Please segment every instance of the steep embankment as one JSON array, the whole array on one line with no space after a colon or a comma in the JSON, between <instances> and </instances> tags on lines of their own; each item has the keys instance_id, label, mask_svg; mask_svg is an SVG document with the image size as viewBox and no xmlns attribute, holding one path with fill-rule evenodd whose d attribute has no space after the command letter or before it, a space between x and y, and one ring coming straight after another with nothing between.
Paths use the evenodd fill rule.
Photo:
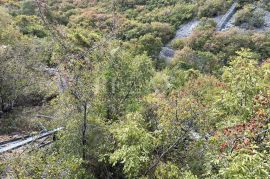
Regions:
<instances>
[{"instance_id":1,"label":"steep embankment","mask_svg":"<svg viewBox=\"0 0 270 179\"><path fill-rule=\"evenodd\" d=\"M173 41L180 38L184 38L189 37L195 28L199 25L200 21L200 20L195 19L180 26L178 30L177 29L175 37L171 40ZM174 56L174 50L172 48L171 49L169 44L168 44L164 47L163 47L160 53L160 58L170 59L171 58ZM218 16L213 19L216 23L219 23L223 16Z\"/></svg>"},{"instance_id":2,"label":"steep embankment","mask_svg":"<svg viewBox=\"0 0 270 179\"><path fill-rule=\"evenodd\" d=\"M247 29L240 27L234 25L236 17L235 15L237 7L237 3L235 1L225 15L215 17L214 20L217 24L217 31L225 31L233 27L243 31L247 31ZM176 32L176 34L172 41L176 40L176 39L189 37L195 28L199 25L200 21L200 20L195 19L182 25L179 28ZM173 58L175 51L170 47L170 43L163 47L160 53L160 58L166 59L166 60L169 64L170 60ZM270 29L270 12L266 11L265 14L265 23L263 27L259 28L252 29L252 31L261 32L262 32L266 31Z\"/></svg>"},{"instance_id":3,"label":"steep embankment","mask_svg":"<svg viewBox=\"0 0 270 179\"><path fill-rule=\"evenodd\" d=\"M263 26L259 28L255 28L250 30L251 31L260 32L264 32L270 29L270 13L269 11L265 11L265 15L264 20L265 22ZM234 15L226 24L222 30L220 31L225 31L231 28L237 28L237 29L246 31L248 30L244 28L239 26L235 26L234 23L235 25L236 16Z\"/></svg>"}]
</instances>

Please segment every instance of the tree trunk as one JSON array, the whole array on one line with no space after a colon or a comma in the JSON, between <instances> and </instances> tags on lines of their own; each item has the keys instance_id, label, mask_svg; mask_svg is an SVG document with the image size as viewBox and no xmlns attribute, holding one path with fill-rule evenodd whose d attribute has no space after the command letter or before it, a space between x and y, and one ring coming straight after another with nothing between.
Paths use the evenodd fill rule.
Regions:
<instances>
[{"instance_id":1,"label":"tree trunk","mask_svg":"<svg viewBox=\"0 0 270 179\"><path fill-rule=\"evenodd\" d=\"M86 137L87 121L87 104L86 102L83 106L84 111L83 118L82 134L82 148L83 146L82 151L82 156L83 160L86 160Z\"/></svg>"}]
</instances>

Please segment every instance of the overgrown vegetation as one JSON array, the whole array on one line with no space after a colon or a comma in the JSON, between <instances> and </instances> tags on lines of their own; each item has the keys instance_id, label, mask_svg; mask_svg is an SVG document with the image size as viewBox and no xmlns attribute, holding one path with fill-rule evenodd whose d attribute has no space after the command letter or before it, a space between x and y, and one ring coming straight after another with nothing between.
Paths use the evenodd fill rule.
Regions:
<instances>
[{"instance_id":1,"label":"overgrown vegetation","mask_svg":"<svg viewBox=\"0 0 270 179\"><path fill-rule=\"evenodd\" d=\"M4 178L172 178L269 178L270 132L269 128L270 106L270 32L239 31L234 29L216 33L216 23L206 17L214 17L225 13L231 4L232 0L199 0L195 1L177 0L104 0L96 1L86 0L70 1L58 0L38 1L27 0L17 1L7 0L1 2L0 19L0 133L6 134L16 131L37 131L41 124L50 130L61 126L65 129L58 134L58 140L46 148L8 157L0 156L0 176ZM173 41L171 45L176 52L172 62L167 65L158 58L161 48L170 41L179 25L194 18L201 18L201 23L188 38ZM248 23L249 28L262 26L262 18L252 6L254 1L240 1L236 24ZM255 1L262 8L270 7L268 1ZM36 118L37 113L49 116L50 120Z\"/></svg>"},{"instance_id":2,"label":"overgrown vegetation","mask_svg":"<svg viewBox=\"0 0 270 179\"><path fill-rule=\"evenodd\" d=\"M236 17L235 24L239 26L244 26L247 28L258 28L263 26L265 22L265 13L262 9L258 9L250 5L245 5L242 9L237 12Z\"/></svg>"}]
</instances>

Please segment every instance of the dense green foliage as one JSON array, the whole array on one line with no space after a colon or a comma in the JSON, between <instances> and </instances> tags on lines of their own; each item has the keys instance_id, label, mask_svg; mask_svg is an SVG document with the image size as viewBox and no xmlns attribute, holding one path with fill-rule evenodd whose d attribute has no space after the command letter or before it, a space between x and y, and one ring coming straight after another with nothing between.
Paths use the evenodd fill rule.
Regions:
<instances>
[{"instance_id":1,"label":"dense green foliage","mask_svg":"<svg viewBox=\"0 0 270 179\"><path fill-rule=\"evenodd\" d=\"M230 178L268 178L270 171L270 122L270 32L239 31L235 28L216 33L216 24L211 18L225 13L233 1L227 0L94 0L56 0L40 1L24 0L20 1L4 0L0 2L0 134L26 130L33 131L38 130L41 123L49 130L61 126L65 129L58 133L58 140L41 150L24 153L8 158L0 155L0 176L11 178L151 178L163 179ZM162 47L170 41L179 25L194 18L201 18L201 23L189 37L171 42L171 46L176 52L171 64L166 64L158 56ZM258 27L263 24L262 15L251 5L252 1L241 0L239 4L236 22L237 26L247 22L249 28ZM270 7L267 0L256 1L256 5L266 9ZM53 117L49 120L33 118L40 112ZM29 112L25 111L29 108L33 109Z\"/></svg>"},{"instance_id":2,"label":"dense green foliage","mask_svg":"<svg viewBox=\"0 0 270 179\"><path fill-rule=\"evenodd\" d=\"M264 12L261 10L255 9L257 8L250 6L252 5L246 5L238 12L237 13L235 24L238 25L244 25L244 23L246 23L248 28L257 27L257 28L263 26L263 25L265 22L264 16L265 16Z\"/></svg>"}]
</instances>

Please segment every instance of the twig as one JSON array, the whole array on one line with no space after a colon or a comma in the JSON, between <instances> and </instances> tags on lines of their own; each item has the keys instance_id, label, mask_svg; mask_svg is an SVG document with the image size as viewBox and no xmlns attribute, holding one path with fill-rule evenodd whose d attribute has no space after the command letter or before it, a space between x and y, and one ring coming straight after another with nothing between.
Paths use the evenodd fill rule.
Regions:
<instances>
[{"instance_id":1,"label":"twig","mask_svg":"<svg viewBox=\"0 0 270 179\"><path fill-rule=\"evenodd\" d=\"M182 137L178 137L175 142L171 145L160 155L155 163L149 168L148 169L145 173L144 175L147 175L152 169L158 165L160 161L164 156L165 155L169 152L170 152L171 149L176 146L178 142L180 142L181 139L182 141L187 137L180 136Z\"/></svg>"},{"instance_id":2,"label":"twig","mask_svg":"<svg viewBox=\"0 0 270 179\"><path fill-rule=\"evenodd\" d=\"M36 118L43 118L51 120L56 119L54 117L40 114L35 115Z\"/></svg>"}]
</instances>

